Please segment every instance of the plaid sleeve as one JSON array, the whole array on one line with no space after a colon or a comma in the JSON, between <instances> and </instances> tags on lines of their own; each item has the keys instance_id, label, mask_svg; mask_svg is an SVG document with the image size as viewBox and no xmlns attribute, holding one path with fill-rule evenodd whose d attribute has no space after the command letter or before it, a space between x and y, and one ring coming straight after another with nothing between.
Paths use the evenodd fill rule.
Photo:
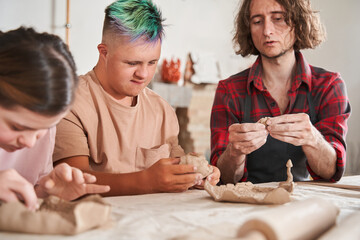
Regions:
<instances>
[{"instance_id":1,"label":"plaid sleeve","mask_svg":"<svg viewBox=\"0 0 360 240\"><path fill-rule=\"evenodd\" d=\"M345 138L347 131L347 119L349 118L351 109L347 95L345 84L338 73L331 73L332 76L328 82L327 80L328 86L322 86L323 89L320 103L317 110L319 121L314 125L321 133L324 137L326 141L330 143L334 147L337 156L336 171L334 175L331 179L332 182L339 181L343 174L345 169L346 157L346 147ZM314 180L322 178L313 172L309 165L307 164L308 170Z\"/></svg>"},{"instance_id":2,"label":"plaid sleeve","mask_svg":"<svg viewBox=\"0 0 360 240\"><path fill-rule=\"evenodd\" d=\"M226 86L223 81L220 81L217 88L215 95L214 102L212 107L210 124L211 132L211 164L216 166L218 160L221 155L225 150L228 144L228 134L229 136L228 128L231 124L239 122L239 120L236 116L236 108L234 102L234 97L228 90Z\"/></svg>"}]
</instances>

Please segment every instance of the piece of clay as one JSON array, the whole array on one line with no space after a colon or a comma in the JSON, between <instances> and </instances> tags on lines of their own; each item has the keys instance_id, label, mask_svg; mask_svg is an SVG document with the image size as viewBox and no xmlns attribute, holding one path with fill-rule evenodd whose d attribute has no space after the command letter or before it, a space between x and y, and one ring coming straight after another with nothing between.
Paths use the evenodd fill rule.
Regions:
<instances>
[{"instance_id":1,"label":"piece of clay","mask_svg":"<svg viewBox=\"0 0 360 240\"><path fill-rule=\"evenodd\" d=\"M291 173L292 162L289 159L287 165L287 170L288 178L286 182L280 182L278 188L256 186L250 182L231 184L217 186L213 186L206 180L204 187L207 192L213 197L215 201L219 201L238 202L244 203L267 204L283 204L291 201L290 195L294 188L293 177Z\"/></svg>"},{"instance_id":2,"label":"piece of clay","mask_svg":"<svg viewBox=\"0 0 360 240\"><path fill-rule=\"evenodd\" d=\"M292 193L294 188L295 184L293 181L293 176L291 172L291 167L292 169L293 165L290 159L287 162L286 166L287 168L287 180L285 182L281 182L279 183L279 187L286 189L288 192Z\"/></svg>"},{"instance_id":3,"label":"piece of clay","mask_svg":"<svg viewBox=\"0 0 360 240\"><path fill-rule=\"evenodd\" d=\"M55 234L72 235L83 232L90 229L102 226L110 221L111 206L103 201L103 199L98 195L91 195L78 200L69 202L53 196L43 199L39 199L40 209L34 212L27 209L23 203L19 202L15 202L3 203L0 207L0 230L3 231L28 233L43 234Z\"/></svg>"},{"instance_id":4,"label":"piece of clay","mask_svg":"<svg viewBox=\"0 0 360 240\"><path fill-rule=\"evenodd\" d=\"M266 128L268 125L266 123L269 118L270 120L270 117L264 117L260 119L259 118L258 123L264 124Z\"/></svg>"},{"instance_id":5,"label":"piece of clay","mask_svg":"<svg viewBox=\"0 0 360 240\"><path fill-rule=\"evenodd\" d=\"M185 155L185 153L181 146L179 145L175 145L177 146L174 146L171 148L170 155L171 158L178 158Z\"/></svg>"},{"instance_id":6,"label":"piece of clay","mask_svg":"<svg viewBox=\"0 0 360 240\"><path fill-rule=\"evenodd\" d=\"M211 167L206 159L203 155L199 155L194 153L190 153L180 157L180 163L178 164L189 164L193 165L197 168L196 172L200 173L202 176L202 178L205 178L213 172L213 168Z\"/></svg>"},{"instance_id":7,"label":"piece of clay","mask_svg":"<svg viewBox=\"0 0 360 240\"><path fill-rule=\"evenodd\" d=\"M242 203L265 204L283 204L291 201L290 197L290 193L283 188L279 188L263 187L256 186L250 182L231 184L216 186L211 185L208 181L205 181L204 189L213 197L215 201L239 202Z\"/></svg>"},{"instance_id":8,"label":"piece of clay","mask_svg":"<svg viewBox=\"0 0 360 240\"><path fill-rule=\"evenodd\" d=\"M303 240L318 239L318 237L335 224L339 210L335 205L330 202L320 198L311 198L304 200L294 202L277 207L268 209L264 211L258 212L252 217L245 221L238 231L238 237L245 237L251 233L258 232L264 235L266 240L280 240L299 239ZM340 237L340 239L346 239L341 237Z\"/></svg>"},{"instance_id":9,"label":"piece of clay","mask_svg":"<svg viewBox=\"0 0 360 240\"><path fill-rule=\"evenodd\" d=\"M183 149L179 144L178 142L178 138L176 137L171 137L165 142L169 145L170 157L173 158L178 158L185 155L185 153Z\"/></svg>"}]
</instances>

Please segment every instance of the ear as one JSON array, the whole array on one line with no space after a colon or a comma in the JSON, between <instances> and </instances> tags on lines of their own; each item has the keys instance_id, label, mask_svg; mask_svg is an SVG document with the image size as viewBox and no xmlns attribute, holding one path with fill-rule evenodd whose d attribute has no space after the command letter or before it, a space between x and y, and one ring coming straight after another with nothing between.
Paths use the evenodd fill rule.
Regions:
<instances>
[{"instance_id":1,"label":"ear","mask_svg":"<svg viewBox=\"0 0 360 240\"><path fill-rule=\"evenodd\" d=\"M102 43L97 46L99 54L100 59L101 58L105 58L104 59L107 57L108 51L108 46L105 44Z\"/></svg>"}]
</instances>

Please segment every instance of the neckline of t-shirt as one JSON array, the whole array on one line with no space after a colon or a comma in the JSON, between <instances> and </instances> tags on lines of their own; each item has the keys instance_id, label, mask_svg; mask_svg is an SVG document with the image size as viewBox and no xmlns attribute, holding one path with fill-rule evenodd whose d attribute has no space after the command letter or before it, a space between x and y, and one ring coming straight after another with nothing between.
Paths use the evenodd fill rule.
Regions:
<instances>
[{"instance_id":1,"label":"neckline of t-shirt","mask_svg":"<svg viewBox=\"0 0 360 240\"><path fill-rule=\"evenodd\" d=\"M105 90L101 85L100 82L95 73L93 69L90 74L92 79L99 87L104 97L110 101L110 103L109 107L119 110L125 111L127 112L131 111L135 112L139 107L141 104L141 95L143 91L141 91L139 95L135 96L137 97L137 101L135 106L126 106L120 103L119 102L117 99L112 96L107 92Z\"/></svg>"}]
</instances>

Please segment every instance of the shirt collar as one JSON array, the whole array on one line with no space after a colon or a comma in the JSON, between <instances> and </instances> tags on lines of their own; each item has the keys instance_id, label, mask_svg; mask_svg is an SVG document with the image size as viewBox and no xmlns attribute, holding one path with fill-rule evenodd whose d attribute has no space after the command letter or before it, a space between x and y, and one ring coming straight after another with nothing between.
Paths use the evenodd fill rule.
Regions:
<instances>
[{"instance_id":1,"label":"shirt collar","mask_svg":"<svg viewBox=\"0 0 360 240\"><path fill-rule=\"evenodd\" d=\"M290 91L294 91L299 88L302 83L304 83L309 86L308 87L309 91L311 91L311 70L310 66L306 61L301 52L295 52L296 62L296 73L294 79L294 81L290 89ZM254 63L250 68L249 77L248 75L247 90L249 95L251 93L250 88L251 83L258 89L261 91L265 91L265 87L262 78L262 71L261 56L259 55Z\"/></svg>"},{"instance_id":2,"label":"shirt collar","mask_svg":"<svg viewBox=\"0 0 360 240\"><path fill-rule=\"evenodd\" d=\"M295 91L296 89L300 87L301 83L304 83L308 85L308 88L310 92L312 87L311 82L312 77L311 70L310 65L309 65L304 57L301 52L296 52L295 54L297 63L296 70L295 80L292 86L291 91Z\"/></svg>"}]
</instances>

